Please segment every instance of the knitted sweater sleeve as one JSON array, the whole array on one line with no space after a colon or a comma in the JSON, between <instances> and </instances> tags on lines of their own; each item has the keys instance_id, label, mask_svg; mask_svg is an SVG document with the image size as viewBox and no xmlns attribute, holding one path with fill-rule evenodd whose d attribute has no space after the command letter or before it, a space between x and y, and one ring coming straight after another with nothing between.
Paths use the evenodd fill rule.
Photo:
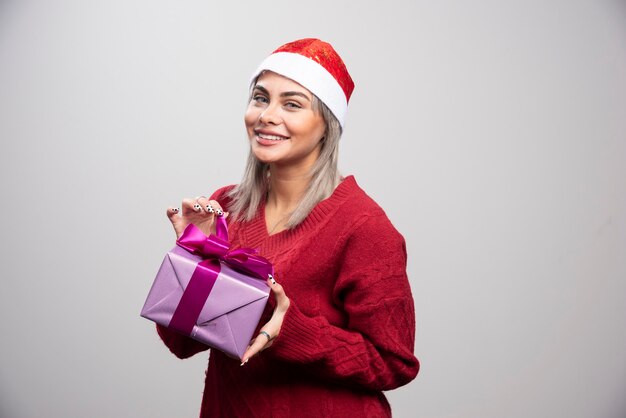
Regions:
<instances>
[{"instance_id":1,"label":"knitted sweater sleeve","mask_svg":"<svg viewBox=\"0 0 626 418\"><path fill-rule=\"evenodd\" d=\"M297 307L293 300L285 316L280 333L273 345L267 352L285 361L306 365L315 374L336 381L370 390L388 390L404 385L416 377L420 364L414 355L415 321L413 300L406 272L406 251L404 239L393 227L383 213L376 216L368 216L353 230L344 247L339 249L343 255L341 270L334 287L333 302L342 307L347 316L347 325L343 327L334 326L323 316L308 317Z\"/></svg>"}]
</instances>

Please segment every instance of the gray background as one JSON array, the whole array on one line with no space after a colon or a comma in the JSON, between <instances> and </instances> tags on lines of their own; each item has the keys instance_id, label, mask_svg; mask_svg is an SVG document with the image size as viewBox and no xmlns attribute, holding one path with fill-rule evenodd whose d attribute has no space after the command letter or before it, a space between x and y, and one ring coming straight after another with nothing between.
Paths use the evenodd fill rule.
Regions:
<instances>
[{"instance_id":1,"label":"gray background","mask_svg":"<svg viewBox=\"0 0 626 418\"><path fill-rule=\"evenodd\" d=\"M249 76L261 59L281 43L312 35L332 42L345 59L356 83L342 145L342 173L355 174L361 186L383 206L408 243L410 279L415 298L417 321L416 353L422 362L421 375L406 387L389 393L396 417L516 417L623 418L626 412L626 7L619 1L550 1L240 2L136 0L94 1L0 1L0 168L1 172L0 417L194 417L198 413L207 354L185 361L176 360L159 341L152 324L138 315L164 252L174 243L164 207L239 180L247 146L242 122Z\"/></svg>"}]
</instances>

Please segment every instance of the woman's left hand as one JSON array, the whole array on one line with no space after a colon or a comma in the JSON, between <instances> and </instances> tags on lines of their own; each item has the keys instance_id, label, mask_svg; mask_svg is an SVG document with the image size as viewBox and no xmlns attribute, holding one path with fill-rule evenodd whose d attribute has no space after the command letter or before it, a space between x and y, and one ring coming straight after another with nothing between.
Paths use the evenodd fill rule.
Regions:
<instances>
[{"instance_id":1,"label":"woman's left hand","mask_svg":"<svg viewBox=\"0 0 626 418\"><path fill-rule=\"evenodd\" d=\"M286 313L290 305L290 300L286 295L282 286L272 279L268 279L268 284L274 295L276 300L276 306L271 318L261 329L258 335L253 339L242 357L242 367L251 358L263 350L269 348L272 344L274 339L278 336Z\"/></svg>"}]
</instances>

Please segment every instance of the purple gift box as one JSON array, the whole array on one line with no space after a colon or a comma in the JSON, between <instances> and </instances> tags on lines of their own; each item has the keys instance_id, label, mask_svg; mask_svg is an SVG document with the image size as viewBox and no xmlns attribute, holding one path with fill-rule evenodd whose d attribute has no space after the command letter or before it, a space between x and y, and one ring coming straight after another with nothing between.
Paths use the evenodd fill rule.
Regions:
<instances>
[{"instance_id":1,"label":"purple gift box","mask_svg":"<svg viewBox=\"0 0 626 418\"><path fill-rule=\"evenodd\" d=\"M141 312L141 316L222 351L228 355L241 359L253 335L268 299L270 290L265 279L273 274L272 266L267 260L257 255L254 249L242 249L230 250L227 238L227 229L223 217L217 217L217 234L208 237L192 224L188 226L174 248L166 254Z\"/></svg>"}]
</instances>

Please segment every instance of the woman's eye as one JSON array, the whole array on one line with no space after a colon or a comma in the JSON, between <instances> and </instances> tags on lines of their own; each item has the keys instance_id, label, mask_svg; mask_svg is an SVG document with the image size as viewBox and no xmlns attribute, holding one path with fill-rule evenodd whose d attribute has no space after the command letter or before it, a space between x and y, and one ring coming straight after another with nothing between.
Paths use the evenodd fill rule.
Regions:
<instances>
[{"instance_id":1,"label":"woman's eye","mask_svg":"<svg viewBox=\"0 0 626 418\"><path fill-rule=\"evenodd\" d=\"M257 95L253 96L252 100L259 103L267 103L268 101L266 97L261 95Z\"/></svg>"},{"instance_id":2,"label":"woman's eye","mask_svg":"<svg viewBox=\"0 0 626 418\"><path fill-rule=\"evenodd\" d=\"M299 103L293 102L288 102L284 105L288 108L292 108L297 109L303 108L302 107Z\"/></svg>"}]
</instances>

